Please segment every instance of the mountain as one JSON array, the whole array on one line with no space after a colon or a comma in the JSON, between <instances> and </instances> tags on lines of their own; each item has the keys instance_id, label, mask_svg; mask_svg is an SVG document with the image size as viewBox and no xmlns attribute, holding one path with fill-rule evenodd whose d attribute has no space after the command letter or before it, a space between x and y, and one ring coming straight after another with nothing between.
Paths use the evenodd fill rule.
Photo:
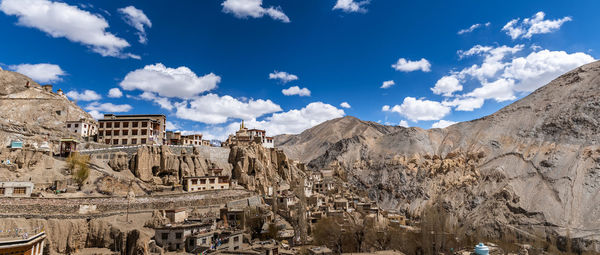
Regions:
<instances>
[{"instance_id":1,"label":"mountain","mask_svg":"<svg viewBox=\"0 0 600 255\"><path fill-rule=\"evenodd\" d=\"M94 120L90 115L68 99L64 95L60 95L44 88L30 78L15 72L0 70L0 114L0 142L6 146L12 140L22 140L24 144L35 143L39 143L45 140L57 142L60 138L72 136L65 128L65 121L83 119Z\"/></svg>"},{"instance_id":2,"label":"mountain","mask_svg":"<svg viewBox=\"0 0 600 255\"><path fill-rule=\"evenodd\" d=\"M423 129L385 126L348 117L328 121L297 135L278 136L275 140L276 146L315 169L321 168L337 160L345 171L351 185L366 192L383 207L397 209L414 219L422 220L424 213L435 207L442 207L445 217L445 225L469 238L487 237L500 240L509 236L545 240L555 240L556 246L564 249L567 244L580 251L593 250L599 252L600 234L600 116L600 62L594 62L572 70L525 97L491 115L476 120L458 123L443 129ZM571 242L564 242L566 236Z\"/></svg>"}]
</instances>

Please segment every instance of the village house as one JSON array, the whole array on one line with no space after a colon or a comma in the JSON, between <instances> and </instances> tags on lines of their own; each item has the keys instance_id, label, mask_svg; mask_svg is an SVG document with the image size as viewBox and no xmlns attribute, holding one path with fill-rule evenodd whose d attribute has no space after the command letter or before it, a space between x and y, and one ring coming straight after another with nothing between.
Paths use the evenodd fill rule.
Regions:
<instances>
[{"instance_id":1,"label":"village house","mask_svg":"<svg viewBox=\"0 0 600 255\"><path fill-rule=\"evenodd\" d=\"M166 130L165 132L166 119L165 115L160 114L154 115L123 115L105 114L103 119L99 120L98 137L98 141L106 144L115 145L134 145L157 144L166 144Z\"/></svg>"},{"instance_id":2,"label":"village house","mask_svg":"<svg viewBox=\"0 0 600 255\"><path fill-rule=\"evenodd\" d=\"M243 231L238 231L216 230L215 231L203 232L205 233L200 232L193 235L189 237L187 242L186 251L196 254L201 253L208 250L219 251L240 251L243 247Z\"/></svg>"},{"instance_id":3,"label":"village house","mask_svg":"<svg viewBox=\"0 0 600 255\"><path fill-rule=\"evenodd\" d=\"M31 182L0 182L0 197L30 197L34 187L34 184Z\"/></svg>"},{"instance_id":4,"label":"village house","mask_svg":"<svg viewBox=\"0 0 600 255\"><path fill-rule=\"evenodd\" d=\"M221 190L230 188L230 180L229 176L222 175L222 169L214 168L216 169L209 169L206 176L196 176L184 177L183 182L183 186L185 191L189 192L193 191L212 190Z\"/></svg>"},{"instance_id":5,"label":"village house","mask_svg":"<svg viewBox=\"0 0 600 255\"><path fill-rule=\"evenodd\" d=\"M66 122L66 127L69 132L77 135L81 137L90 137L95 136L98 132L98 126L96 122L91 120L85 119L84 120L83 118L79 120L69 121Z\"/></svg>"},{"instance_id":6,"label":"village house","mask_svg":"<svg viewBox=\"0 0 600 255\"><path fill-rule=\"evenodd\" d=\"M235 135L229 135L226 141L222 142L220 146L229 146L235 144L250 144L251 142L255 142L260 144L266 148L274 148L274 141L273 137L266 137L266 130L255 129L251 129L245 128L244 121L240 124L240 128Z\"/></svg>"},{"instance_id":7,"label":"village house","mask_svg":"<svg viewBox=\"0 0 600 255\"><path fill-rule=\"evenodd\" d=\"M166 140L168 145L181 145L181 132L166 131Z\"/></svg>"},{"instance_id":8,"label":"village house","mask_svg":"<svg viewBox=\"0 0 600 255\"><path fill-rule=\"evenodd\" d=\"M180 143L183 145L188 145L201 146L202 144L202 134L193 134L189 135L182 135L181 138L182 142Z\"/></svg>"},{"instance_id":9,"label":"village house","mask_svg":"<svg viewBox=\"0 0 600 255\"><path fill-rule=\"evenodd\" d=\"M185 249L186 241L189 237L196 233L199 233L209 231L213 228L213 225L209 223L178 223L176 224L169 224L155 228L155 235L154 237L157 245L162 247L167 250L172 251L180 251Z\"/></svg>"}]
</instances>

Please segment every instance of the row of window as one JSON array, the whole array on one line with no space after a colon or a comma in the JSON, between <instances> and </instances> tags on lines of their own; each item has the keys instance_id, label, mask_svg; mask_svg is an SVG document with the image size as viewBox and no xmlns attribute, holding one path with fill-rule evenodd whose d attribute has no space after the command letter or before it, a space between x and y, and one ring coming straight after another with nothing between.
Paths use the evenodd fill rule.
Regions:
<instances>
[{"instance_id":1,"label":"row of window","mask_svg":"<svg viewBox=\"0 0 600 255\"><path fill-rule=\"evenodd\" d=\"M68 127L66 128L71 128L72 125L75 128L78 128L79 126L79 124L77 123L73 124L73 125L70 123L69 122L66 126ZM88 126L87 124L83 124L83 128L87 128ZM90 129L94 129L94 126L93 125L89 126L92 128Z\"/></svg>"},{"instance_id":2,"label":"row of window","mask_svg":"<svg viewBox=\"0 0 600 255\"><path fill-rule=\"evenodd\" d=\"M108 130L104 131L99 131L99 136L118 136L121 134L120 130ZM142 129L138 131L137 129L133 129L135 130L131 130L131 135L135 136L139 133L142 135L146 135L148 134L148 130L146 129ZM128 136L129 134L129 130L122 130L122 135L124 136Z\"/></svg>"},{"instance_id":3,"label":"row of window","mask_svg":"<svg viewBox=\"0 0 600 255\"><path fill-rule=\"evenodd\" d=\"M100 122L99 125L100 128L104 128L106 125L106 128L112 128L114 125L114 128L120 128L122 122L123 129L124 128L128 128L130 122L116 121L114 122ZM141 122L131 122L132 127L136 128L139 124ZM148 127L148 122L146 121L142 122L141 123L141 127Z\"/></svg>"},{"instance_id":4,"label":"row of window","mask_svg":"<svg viewBox=\"0 0 600 255\"><path fill-rule=\"evenodd\" d=\"M26 194L26 187L14 187L13 190L13 194L22 194L22 195ZM0 188L0 195L4 195L6 191L6 189L4 188Z\"/></svg>"},{"instance_id":5,"label":"row of window","mask_svg":"<svg viewBox=\"0 0 600 255\"><path fill-rule=\"evenodd\" d=\"M123 145L131 144L133 145L137 144L138 140L139 139L133 138L131 139L131 143L128 143L128 139L120 139L122 140L116 139L105 139L105 144L120 145L118 144ZM140 140L140 144L145 144L147 143L147 139L143 138L141 139ZM118 142L120 141L121 143Z\"/></svg>"}]
</instances>

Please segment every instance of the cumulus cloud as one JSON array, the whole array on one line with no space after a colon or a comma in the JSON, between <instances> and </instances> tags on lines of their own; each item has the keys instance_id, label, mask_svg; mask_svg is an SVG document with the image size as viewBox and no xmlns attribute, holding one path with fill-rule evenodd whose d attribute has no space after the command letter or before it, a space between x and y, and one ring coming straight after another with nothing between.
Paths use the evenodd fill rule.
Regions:
<instances>
[{"instance_id":1,"label":"cumulus cloud","mask_svg":"<svg viewBox=\"0 0 600 255\"><path fill-rule=\"evenodd\" d=\"M433 93L438 95L442 95L446 97L452 96L452 93L457 91L461 91L463 88L458 79L453 75L449 75L451 76L445 76L438 80L433 88L431 88L431 89Z\"/></svg>"},{"instance_id":2,"label":"cumulus cloud","mask_svg":"<svg viewBox=\"0 0 600 255\"><path fill-rule=\"evenodd\" d=\"M145 14L142 10L138 9L133 6L126 6L128 7L118 9L118 12L122 14L124 19L126 23L133 27L137 30L138 41L145 44L147 42L147 38L146 34L145 27L152 28L152 24L149 18Z\"/></svg>"},{"instance_id":3,"label":"cumulus cloud","mask_svg":"<svg viewBox=\"0 0 600 255\"><path fill-rule=\"evenodd\" d=\"M408 128L409 126L408 122L405 120L401 120L398 125L399 126Z\"/></svg>"},{"instance_id":4,"label":"cumulus cloud","mask_svg":"<svg viewBox=\"0 0 600 255\"><path fill-rule=\"evenodd\" d=\"M309 96L311 95L311 91L309 89L305 88L301 88L297 86L292 86L287 89L283 89L282 92L284 95L289 96L295 95L302 96Z\"/></svg>"},{"instance_id":5,"label":"cumulus cloud","mask_svg":"<svg viewBox=\"0 0 600 255\"><path fill-rule=\"evenodd\" d=\"M132 108L130 105L126 104L117 105L110 103L105 103L93 102L91 103L85 107L86 110L91 111L105 112L114 113L127 112L131 110Z\"/></svg>"},{"instance_id":6,"label":"cumulus cloud","mask_svg":"<svg viewBox=\"0 0 600 255\"><path fill-rule=\"evenodd\" d=\"M196 121L208 124L219 124L227 122L230 119L242 119L247 120L254 119L267 114L282 111L281 107L270 100L265 100L259 99L257 100L251 99L246 102L244 102L227 95L223 96L219 96L215 94L208 94L202 96L196 97L192 99L174 103L176 110L176 115L178 118Z\"/></svg>"},{"instance_id":7,"label":"cumulus cloud","mask_svg":"<svg viewBox=\"0 0 600 255\"><path fill-rule=\"evenodd\" d=\"M13 65L9 66L9 69L14 71L25 75L38 82L43 83L49 83L58 82L62 80L61 76L64 76L66 73L62 70L60 66L54 64L44 63L39 64L27 64Z\"/></svg>"},{"instance_id":8,"label":"cumulus cloud","mask_svg":"<svg viewBox=\"0 0 600 255\"><path fill-rule=\"evenodd\" d=\"M336 4L334 5L333 10L340 10L345 12L350 13L354 12L363 13L367 12L367 9L362 6L369 4L370 1L367 0L365 1L342 0L337 0Z\"/></svg>"},{"instance_id":9,"label":"cumulus cloud","mask_svg":"<svg viewBox=\"0 0 600 255\"><path fill-rule=\"evenodd\" d=\"M340 107L348 109L352 107L351 106L348 102L342 102L340 105Z\"/></svg>"},{"instance_id":10,"label":"cumulus cloud","mask_svg":"<svg viewBox=\"0 0 600 255\"><path fill-rule=\"evenodd\" d=\"M166 130L173 130L180 129L181 127L175 123L170 121L167 121L166 124Z\"/></svg>"},{"instance_id":11,"label":"cumulus cloud","mask_svg":"<svg viewBox=\"0 0 600 255\"><path fill-rule=\"evenodd\" d=\"M466 97L462 97L464 98L454 98L453 100L449 101L443 101L442 104L446 106L456 107L455 108L455 110L460 111L472 111L476 109L478 109L482 107L484 103L484 98Z\"/></svg>"},{"instance_id":12,"label":"cumulus cloud","mask_svg":"<svg viewBox=\"0 0 600 255\"><path fill-rule=\"evenodd\" d=\"M381 87L379 87L385 89L393 86L394 84L395 86L395 82L392 80L388 80L390 81L385 81L383 82Z\"/></svg>"},{"instance_id":13,"label":"cumulus cloud","mask_svg":"<svg viewBox=\"0 0 600 255\"><path fill-rule=\"evenodd\" d=\"M283 83L286 83L291 81L298 80L298 76L285 72L274 71L274 72L269 74L269 79L275 79L279 80Z\"/></svg>"},{"instance_id":14,"label":"cumulus cloud","mask_svg":"<svg viewBox=\"0 0 600 255\"><path fill-rule=\"evenodd\" d=\"M318 102L313 102L303 108L290 110L286 112L275 113L261 121L251 120L245 122L246 126L264 129L271 135L288 134L297 134L307 129L317 125L325 121L336 118L343 117L346 113L341 109L339 109L329 104ZM232 127L238 127L240 123L234 123Z\"/></svg>"},{"instance_id":15,"label":"cumulus cloud","mask_svg":"<svg viewBox=\"0 0 600 255\"><path fill-rule=\"evenodd\" d=\"M106 31L109 27L108 23L101 15L91 13L78 7L61 2L55 2L47 0L3 0L0 4L0 10L8 15L13 15L18 17L17 25L38 29L55 38L59 38L63 37L73 42L80 43L88 47L93 51L103 56L140 58L138 56L127 53L123 53L123 49L131 45L125 40L118 37L111 33Z\"/></svg>"},{"instance_id":16,"label":"cumulus cloud","mask_svg":"<svg viewBox=\"0 0 600 255\"><path fill-rule=\"evenodd\" d=\"M397 63L392 65L393 68L398 71L409 72L420 70L424 72L430 72L431 70L431 65L427 59L423 58L421 60L415 61L408 60L404 58L400 58L397 62Z\"/></svg>"},{"instance_id":17,"label":"cumulus cloud","mask_svg":"<svg viewBox=\"0 0 600 255\"><path fill-rule=\"evenodd\" d=\"M550 20L545 19L545 13L540 11L530 18L526 18L519 22L521 20L518 18L510 21L501 29L508 35L513 39L524 38L530 38L536 34L544 34L553 32L559 29L565 22L573 20L569 17L564 17L560 19Z\"/></svg>"},{"instance_id":18,"label":"cumulus cloud","mask_svg":"<svg viewBox=\"0 0 600 255\"><path fill-rule=\"evenodd\" d=\"M95 119L98 120L103 118L103 114L96 110L92 110L90 111L87 112Z\"/></svg>"},{"instance_id":19,"label":"cumulus cloud","mask_svg":"<svg viewBox=\"0 0 600 255\"><path fill-rule=\"evenodd\" d=\"M185 99L190 98L203 92L215 89L222 78L212 73L207 74L199 77L187 67L183 66L176 68L170 68L160 63L152 65L147 65L142 69L135 70L128 73L120 84L121 88L130 91L138 89L147 92L153 92L165 97L176 97Z\"/></svg>"},{"instance_id":20,"label":"cumulus cloud","mask_svg":"<svg viewBox=\"0 0 600 255\"><path fill-rule=\"evenodd\" d=\"M69 92L65 94L70 98L74 100L81 101L93 101L101 99L101 97L99 94L92 90L84 90L83 94L76 91L69 91Z\"/></svg>"},{"instance_id":21,"label":"cumulus cloud","mask_svg":"<svg viewBox=\"0 0 600 255\"><path fill-rule=\"evenodd\" d=\"M108 93L108 97L113 98L119 98L123 96L123 95L122 91L118 88L111 88Z\"/></svg>"},{"instance_id":22,"label":"cumulus cloud","mask_svg":"<svg viewBox=\"0 0 600 255\"><path fill-rule=\"evenodd\" d=\"M475 30L478 28L485 26L485 27L489 27L491 23L490 22L486 22L488 23L482 24L479 23L471 25L469 28L459 30L457 33L459 35L460 35L473 32Z\"/></svg>"},{"instance_id":23,"label":"cumulus cloud","mask_svg":"<svg viewBox=\"0 0 600 255\"><path fill-rule=\"evenodd\" d=\"M168 98L164 97L157 96L155 93L149 92L143 92L139 97L139 99L150 101L151 101L158 105L162 108L170 111L174 109L174 106Z\"/></svg>"},{"instance_id":24,"label":"cumulus cloud","mask_svg":"<svg viewBox=\"0 0 600 255\"><path fill-rule=\"evenodd\" d=\"M458 122L443 120L439 120L439 121L432 124L431 128L445 128Z\"/></svg>"},{"instance_id":25,"label":"cumulus cloud","mask_svg":"<svg viewBox=\"0 0 600 255\"><path fill-rule=\"evenodd\" d=\"M282 11L281 7L272 7L264 8L262 5L262 0L227 0L222 3L224 13L229 13L233 15L238 18L246 18L250 17L255 18L260 18L266 15L271 17L272 19L281 21L285 23L289 23L290 21L286 14Z\"/></svg>"},{"instance_id":26,"label":"cumulus cloud","mask_svg":"<svg viewBox=\"0 0 600 255\"><path fill-rule=\"evenodd\" d=\"M419 121L438 120L450 113L451 109L450 107L444 105L440 102L422 99L417 99L413 97L406 97L401 105L396 105L392 107L386 105L381 109L384 111L395 112L407 118L412 121Z\"/></svg>"}]
</instances>

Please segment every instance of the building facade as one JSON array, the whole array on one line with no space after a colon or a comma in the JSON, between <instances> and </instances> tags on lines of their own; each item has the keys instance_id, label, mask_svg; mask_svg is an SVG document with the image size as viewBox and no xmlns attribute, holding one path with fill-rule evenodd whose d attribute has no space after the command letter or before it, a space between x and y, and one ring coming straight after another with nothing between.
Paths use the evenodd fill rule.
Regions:
<instances>
[{"instance_id":1,"label":"building facade","mask_svg":"<svg viewBox=\"0 0 600 255\"><path fill-rule=\"evenodd\" d=\"M34 184L31 182L0 182L0 197L30 197L34 187Z\"/></svg>"},{"instance_id":2,"label":"building facade","mask_svg":"<svg viewBox=\"0 0 600 255\"><path fill-rule=\"evenodd\" d=\"M229 189L230 185L230 180L229 176L222 175L222 169L214 168L216 169L209 169L207 176L198 176L184 177L183 182L183 186L185 191L189 192L193 191L212 190L218 190Z\"/></svg>"},{"instance_id":3,"label":"building facade","mask_svg":"<svg viewBox=\"0 0 600 255\"><path fill-rule=\"evenodd\" d=\"M102 143L113 145L125 145L166 144L166 119L165 115L123 115L105 114L103 119L98 121L98 141Z\"/></svg>"},{"instance_id":4,"label":"building facade","mask_svg":"<svg viewBox=\"0 0 600 255\"><path fill-rule=\"evenodd\" d=\"M223 146L229 146L233 144L248 144L252 142L260 143L266 148L274 148L274 141L273 137L266 137L266 130L254 129L250 129L246 128L243 120L240 125L240 129L234 134L229 135L228 139L220 144Z\"/></svg>"},{"instance_id":5,"label":"building facade","mask_svg":"<svg viewBox=\"0 0 600 255\"><path fill-rule=\"evenodd\" d=\"M181 137L181 141L182 145L190 145L201 146L202 144L202 134L192 134L190 135L182 135Z\"/></svg>"},{"instance_id":6,"label":"building facade","mask_svg":"<svg viewBox=\"0 0 600 255\"><path fill-rule=\"evenodd\" d=\"M96 135L98 132L98 125L95 121L84 119L79 119L81 120L71 121L67 121L66 123L66 127L69 132L77 135L83 137L90 137Z\"/></svg>"},{"instance_id":7,"label":"building facade","mask_svg":"<svg viewBox=\"0 0 600 255\"><path fill-rule=\"evenodd\" d=\"M15 254L36 255L40 255L44 254L44 243L46 236L45 232L41 232L37 234L30 237L5 240L0 240L0 254Z\"/></svg>"}]
</instances>

